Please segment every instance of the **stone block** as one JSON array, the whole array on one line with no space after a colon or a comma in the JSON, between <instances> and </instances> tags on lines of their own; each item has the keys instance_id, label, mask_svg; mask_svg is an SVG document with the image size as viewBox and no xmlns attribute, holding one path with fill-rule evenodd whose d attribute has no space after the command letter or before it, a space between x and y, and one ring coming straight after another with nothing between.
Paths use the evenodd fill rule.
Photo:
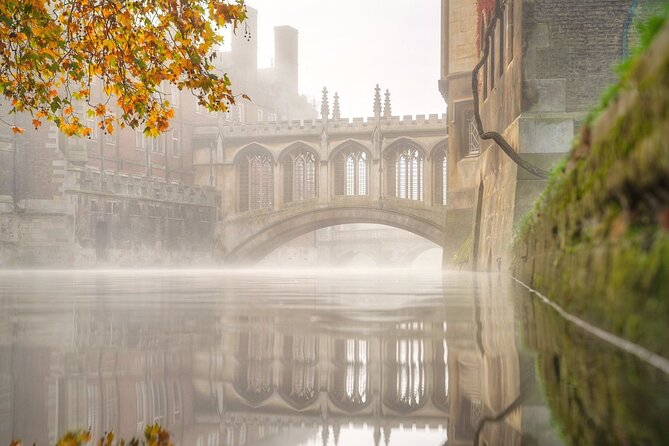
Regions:
<instances>
[{"instance_id":1,"label":"stone block","mask_svg":"<svg viewBox=\"0 0 669 446\"><path fill-rule=\"evenodd\" d=\"M566 79L529 79L524 82L523 89L524 102L528 112L562 112L566 111Z\"/></svg>"},{"instance_id":2,"label":"stone block","mask_svg":"<svg viewBox=\"0 0 669 446\"><path fill-rule=\"evenodd\" d=\"M542 115L528 116L524 113L519 119L519 145L518 149L519 153L567 153L570 149L574 134L574 123L573 119L564 117L555 117L548 115Z\"/></svg>"}]
</instances>

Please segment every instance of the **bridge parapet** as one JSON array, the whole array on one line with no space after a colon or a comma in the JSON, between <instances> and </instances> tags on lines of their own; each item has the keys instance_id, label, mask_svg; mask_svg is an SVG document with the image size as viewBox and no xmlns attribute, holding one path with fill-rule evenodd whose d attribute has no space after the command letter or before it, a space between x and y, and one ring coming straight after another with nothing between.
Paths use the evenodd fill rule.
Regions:
<instances>
[{"instance_id":1,"label":"bridge parapet","mask_svg":"<svg viewBox=\"0 0 669 446\"><path fill-rule=\"evenodd\" d=\"M447 123L446 115L431 114L427 115L418 115L392 116L388 118L360 117L323 120L300 120L245 124L226 124L221 126L220 130L225 138L233 137L302 135L307 134L319 134L325 127L328 133L349 132L357 130L367 132L378 124L382 131L405 130L409 128L424 129L444 129ZM211 126L196 128L195 135L201 137L216 135L220 129Z\"/></svg>"}]
</instances>

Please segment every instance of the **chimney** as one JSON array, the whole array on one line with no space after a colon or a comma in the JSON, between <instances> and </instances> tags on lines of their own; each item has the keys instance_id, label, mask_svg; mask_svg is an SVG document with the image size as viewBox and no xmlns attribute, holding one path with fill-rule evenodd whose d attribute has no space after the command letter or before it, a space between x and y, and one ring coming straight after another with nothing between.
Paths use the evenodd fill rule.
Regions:
<instances>
[{"instance_id":1,"label":"chimney","mask_svg":"<svg viewBox=\"0 0 669 446\"><path fill-rule=\"evenodd\" d=\"M274 28L275 36L275 71L277 81L288 95L298 95L298 30L289 26L278 26Z\"/></svg>"}]
</instances>

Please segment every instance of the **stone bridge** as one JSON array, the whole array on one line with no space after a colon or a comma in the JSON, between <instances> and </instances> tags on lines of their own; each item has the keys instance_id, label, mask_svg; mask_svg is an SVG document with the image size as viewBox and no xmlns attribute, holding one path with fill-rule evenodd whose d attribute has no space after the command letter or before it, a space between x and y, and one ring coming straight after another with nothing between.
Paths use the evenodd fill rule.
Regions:
<instances>
[{"instance_id":1,"label":"stone bridge","mask_svg":"<svg viewBox=\"0 0 669 446\"><path fill-rule=\"evenodd\" d=\"M343 119L336 115L321 120L250 124L225 124L221 119L218 126L201 126L194 129L194 160L197 183L216 187L221 193L218 233L224 256L230 262L250 263L259 260L282 244L302 234L329 226L351 223L374 223L404 229L444 247L445 257L454 252L471 232L472 216L471 207L457 209L449 205L448 194L449 175L446 115L392 117L387 111L382 115L380 106L375 106L375 117ZM323 116L330 115L325 108Z\"/></svg>"}]
</instances>

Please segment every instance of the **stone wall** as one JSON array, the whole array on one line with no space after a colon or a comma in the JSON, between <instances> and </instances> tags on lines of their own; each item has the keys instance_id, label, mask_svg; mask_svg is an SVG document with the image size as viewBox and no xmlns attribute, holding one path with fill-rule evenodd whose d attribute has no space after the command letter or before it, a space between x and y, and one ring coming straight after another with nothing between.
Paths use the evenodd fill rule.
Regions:
<instances>
[{"instance_id":1,"label":"stone wall","mask_svg":"<svg viewBox=\"0 0 669 446\"><path fill-rule=\"evenodd\" d=\"M663 355L668 356L669 317L669 141L669 24L665 24L643 57L636 59L621 81L619 92L597 120L583 127L580 143L573 148L565 166L552 177L546 192L521 228L514 247L514 274L555 300L569 311L580 315L594 324L641 344Z\"/></svg>"},{"instance_id":2,"label":"stone wall","mask_svg":"<svg viewBox=\"0 0 669 446\"><path fill-rule=\"evenodd\" d=\"M612 66L622 58L622 37L630 10L630 2L626 0L597 1L592 0L557 2L549 0L506 1L504 19L498 22L492 35L489 57L480 72L481 113L485 130L500 132L524 159L547 170L567 153L586 116L588 110L596 104L601 91L615 80ZM481 210L474 239L473 267L480 270L497 270L498 259L500 269L508 269L510 262L507 244L523 215L527 213L546 186L546 182L517 168L492 141L482 141L476 179L478 193L476 199ZM654 0L644 0L639 3L638 13L648 8Z\"/></svg>"},{"instance_id":3,"label":"stone wall","mask_svg":"<svg viewBox=\"0 0 669 446\"><path fill-rule=\"evenodd\" d=\"M212 189L176 184L119 174L83 170L71 172L70 180L66 186L66 193L74 207L75 225L73 229L76 244L74 265L107 264L118 266L176 264L181 265L212 263L215 250L216 205L217 195Z\"/></svg>"},{"instance_id":4,"label":"stone wall","mask_svg":"<svg viewBox=\"0 0 669 446\"><path fill-rule=\"evenodd\" d=\"M213 262L217 213L216 206L218 196L212 189L166 183L162 181L85 169L65 169L57 166L61 176L59 181L53 182L59 194L49 200L31 198L18 200L15 207L9 194L0 204L0 267L40 266L45 267L92 266L124 266L173 264L184 265Z\"/></svg>"}]
</instances>

